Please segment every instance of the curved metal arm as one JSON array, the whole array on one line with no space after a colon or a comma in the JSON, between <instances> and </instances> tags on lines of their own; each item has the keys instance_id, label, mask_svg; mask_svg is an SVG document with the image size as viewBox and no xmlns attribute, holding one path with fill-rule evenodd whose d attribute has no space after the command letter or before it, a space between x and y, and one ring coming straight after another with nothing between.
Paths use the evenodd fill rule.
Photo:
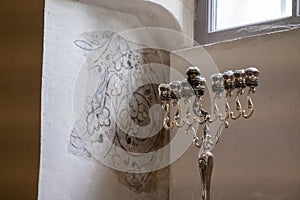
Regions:
<instances>
[{"instance_id":1,"label":"curved metal arm","mask_svg":"<svg viewBox=\"0 0 300 200\"><path fill-rule=\"evenodd\" d=\"M237 112L238 110L238 114L235 115L233 112L230 112L230 118L234 120L236 120L242 116L243 112L241 104L239 99L239 95L242 95L244 92L242 88L241 88L237 91L236 96L236 100L235 98L236 107L235 105Z\"/></svg>"},{"instance_id":2,"label":"curved metal arm","mask_svg":"<svg viewBox=\"0 0 300 200\"><path fill-rule=\"evenodd\" d=\"M181 108L180 103L178 101L174 101L176 102L173 102L173 106L177 107L176 108L176 111L173 122L172 123L176 125L176 127L180 128L184 126L185 125L185 121L181 118L180 114Z\"/></svg>"},{"instance_id":3,"label":"curved metal arm","mask_svg":"<svg viewBox=\"0 0 300 200\"><path fill-rule=\"evenodd\" d=\"M202 117L203 116L202 109L203 111L202 98L200 97L195 97L193 104L193 108L192 106L194 114L198 117Z\"/></svg>"},{"instance_id":4,"label":"curved metal arm","mask_svg":"<svg viewBox=\"0 0 300 200\"><path fill-rule=\"evenodd\" d=\"M220 116L220 120L223 121L224 121L224 127L227 128L229 127L229 122L227 121L229 118L231 113L231 109L229 104L227 100L226 99L225 107L225 111L226 115L225 113L226 116L224 117L223 118L221 114Z\"/></svg>"},{"instance_id":5,"label":"curved metal arm","mask_svg":"<svg viewBox=\"0 0 300 200\"><path fill-rule=\"evenodd\" d=\"M250 88L247 95L248 108L249 112L248 110L249 113L247 115L243 109L243 111L242 116L246 119L250 118L252 116L254 112L254 105L251 98L251 93L252 95L255 91L255 88Z\"/></svg>"},{"instance_id":6,"label":"curved metal arm","mask_svg":"<svg viewBox=\"0 0 300 200\"><path fill-rule=\"evenodd\" d=\"M200 172L201 182L202 191L201 200L210 200L210 190L211 178L213 166L213 155L210 151L206 151L200 154L198 162L199 162L199 168Z\"/></svg>"},{"instance_id":7,"label":"curved metal arm","mask_svg":"<svg viewBox=\"0 0 300 200\"><path fill-rule=\"evenodd\" d=\"M209 122L209 123L213 123L214 122L220 118L220 114L222 115L220 112L219 114L219 109L217 103L216 104L215 99L213 105L214 105L213 108L213 114L210 119Z\"/></svg>"},{"instance_id":8,"label":"curved metal arm","mask_svg":"<svg viewBox=\"0 0 300 200\"><path fill-rule=\"evenodd\" d=\"M185 124L189 126L195 123L196 123L196 119L197 119L196 117L192 117L192 119L190 119L191 117L191 111L190 113L191 109L191 103L190 99L186 99L185 98L184 103L188 105L188 109L186 110L185 121L184 119Z\"/></svg>"},{"instance_id":9,"label":"curved metal arm","mask_svg":"<svg viewBox=\"0 0 300 200\"><path fill-rule=\"evenodd\" d=\"M174 122L170 122L169 113L170 115L170 106L168 102L163 102L162 107L163 111L164 109L165 114L164 118L163 125L166 130L169 130L173 128L174 126Z\"/></svg>"}]
</instances>

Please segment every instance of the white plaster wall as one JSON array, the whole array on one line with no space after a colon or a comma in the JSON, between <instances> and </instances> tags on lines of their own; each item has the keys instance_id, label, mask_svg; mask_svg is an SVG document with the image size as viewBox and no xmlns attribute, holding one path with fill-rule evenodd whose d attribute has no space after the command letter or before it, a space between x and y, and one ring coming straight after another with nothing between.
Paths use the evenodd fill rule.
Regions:
<instances>
[{"instance_id":1,"label":"white plaster wall","mask_svg":"<svg viewBox=\"0 0 300 200\"><path fill-rule=\"evenodd\" d=\"M81 2L121 12L128 13L132 14L138 17L142 24L146 27L159 27L166 28L182 32L193 39L194 23L194 0L121 0L109 0L111 1L103 0L78 0Z\"/></svg>"},{"instance_id":2,"label":"white plaster wall","mask_svg":"<svg viewBox=\"0 0 300 200\"><path fill-rule=\"evenodd\" d=\"M45 17L44 46L44 52L42 86L41 148L39 190L39 200L66 200L103 199L107 200L122 199L154 199L156 194L137 194L118 182L111 170L103 166L100 167L92 162L77 159L69 153L67 149L72 129L74 125L72 102L74 86L76 81L76 78L86 58L74 45L74 41L84 32L111 30L117 32L143 26L140 21L136 16L103 9L98 7L68 0L46 0Z\"/></svg>"},{"instance_id":3,"label":"white plaster wall","mask_svg":"<svg viewBox=\"0 0 300 200\"><path fill-rule=\"evenodd\" d=\"M179 22L182 29L182 32L193 38L194 24L194 0L148 0L155 3L159 4L160 5L166 9L171 13L172 13L177 20Z\"/></svg>"}]
</instances>

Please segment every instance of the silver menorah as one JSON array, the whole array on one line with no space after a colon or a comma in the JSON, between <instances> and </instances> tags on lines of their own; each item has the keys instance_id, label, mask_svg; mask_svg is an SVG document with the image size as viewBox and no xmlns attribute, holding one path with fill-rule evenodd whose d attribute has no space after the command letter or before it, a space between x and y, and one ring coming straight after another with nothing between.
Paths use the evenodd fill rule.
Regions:
<instances>
[{"instance_id":1,"label":"silver menorah","mask_svg":"<svg viewBox=\"0 0 300 200\"><path fill-rule=\"evenodd\" d=\"M204 108L202 98L205 93L207 83L205 78L202 76L198 67L192 66L186 71L187 79L180 81L174 81L168 84L160 84L158 89L160 98L164 112L164 120L163 125L165 129L169 130L175 127L180 128L186 127L186 132L191 131L193 134L193 142L196 147L200 149L199 160L198 158L202 190L201 200L210 200L210 186L213 163L213 155L211 152L213 145L219 141L221 129L214 135L215 143L212 140L212 134L210 134L209 129L210 125L217 121L221 122L222 127L229 128L229 120L236 120L240 118L248 119L253 115L254 107L251 97L258 85L259 77L259 71L254 67L250 67L246 69L234 70L236 71L229 70L222 73L213 74L211 77L211 89L214 94L213 101L213 108L211 114ZM224 92L225 92L224 112L220 111L217 100L221 98ZM193 126L198 124L203 127L203 135L199 138L196 131ZM247 105L247 109L244 109L239 98L246 93ZM188 106L184 117L181 116L181 107L183 104ZM229 98L235 98L235 108L230 107ZM174 115L170 113L174 108ZM247 93L245 91L248 89Z\"/></svg>"}]
</instances>

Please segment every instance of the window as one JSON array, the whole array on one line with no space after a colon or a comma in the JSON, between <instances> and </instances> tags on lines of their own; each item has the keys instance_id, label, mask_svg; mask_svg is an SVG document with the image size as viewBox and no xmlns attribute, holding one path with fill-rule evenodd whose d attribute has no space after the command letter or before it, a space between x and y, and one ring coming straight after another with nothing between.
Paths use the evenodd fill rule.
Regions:
<instances>
[{"instance_id":1,"label":"window","mask_svg":"<svg viewBox=\"0 0 300 200\"><path fill-rule=\"evenodd\" d=\"M195 5L195 39L201 44L206 44L243 37L280 30L289 29L295 27L300 27L300 23L299 8L300 0L196 0Z\"/></svg>"}]
</instances>

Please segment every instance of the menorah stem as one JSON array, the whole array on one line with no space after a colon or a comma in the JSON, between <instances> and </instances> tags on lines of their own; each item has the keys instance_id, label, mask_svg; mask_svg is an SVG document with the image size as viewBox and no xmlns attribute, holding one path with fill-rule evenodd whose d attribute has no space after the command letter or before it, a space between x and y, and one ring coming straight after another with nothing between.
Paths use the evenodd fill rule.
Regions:
<instances>
[{"instance_id":1,"label":"menorah stem","mask_svg":"<svg viewBox=\"0 0 300 200\"><path fill-rule=\"evenodd\" d=\"M199 159L199 166L201 181L201 185L202 193L201 200L210 200L210 190L211 178L213 166L213 154L208 150L207 150L200 154Z\"/></svg>"}]
</instances>

